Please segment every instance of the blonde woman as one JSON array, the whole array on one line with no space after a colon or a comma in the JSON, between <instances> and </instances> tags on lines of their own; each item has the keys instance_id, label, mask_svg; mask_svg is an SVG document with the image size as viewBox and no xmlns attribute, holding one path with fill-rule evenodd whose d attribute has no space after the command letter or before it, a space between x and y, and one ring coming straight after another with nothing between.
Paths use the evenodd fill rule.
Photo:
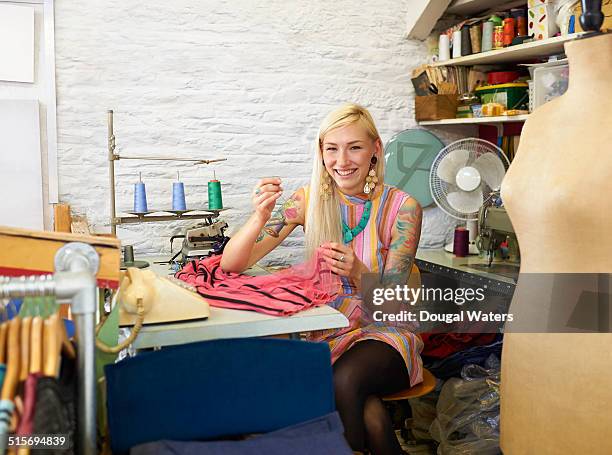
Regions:
<instances>
[{"instance_id":1,"label":"blonde woman","mask_svg":"<svg viewBox=\"0 0 612 455\"><path fill-rule=\"evenodd\" d=\"M319 130L310 185L295 192L273 217L273 207L283 191L279 178L262 178L252 193L254 211L247 223L234 235L225 248L221 266L225 271L241 272L259 260L278 245L300 224L305 229L307 258L320 246L331 269L341 277L342 285L338 298L329 304L346 315L351 324L346 329L321 331L310 335L311 340L328 342L332 353L336 406L345 427L345 436L353 450L362 451L367 447L374 455L402 453L391 423L380 397L406 388L422 381L422 366L420 358L422 343L418 337L406 329L367 322L366 313L361 297L362 273L409 274L420 236L422 211L416 199L384 183L384 166L382 142L369 112L361 106L348 104L330 113L324 120Z\"/></svg>"}]
</instances>

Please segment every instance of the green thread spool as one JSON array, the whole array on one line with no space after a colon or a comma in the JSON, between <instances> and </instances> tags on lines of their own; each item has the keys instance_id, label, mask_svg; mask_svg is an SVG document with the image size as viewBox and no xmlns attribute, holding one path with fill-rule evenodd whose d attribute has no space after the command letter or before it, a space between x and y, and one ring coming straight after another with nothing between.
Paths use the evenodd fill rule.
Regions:
<instances>
[{"instance_id":1,"label":"green thread spool","mask_svg":"<svg viewBox=\"0 0 612 455\"><path fill-rule=\"evenodd\" d=\"M221 184L220 181L215 179L208 182L208 209L213 210L220 210L223 208L221 188Z\"/></svg>"}]
</instances>

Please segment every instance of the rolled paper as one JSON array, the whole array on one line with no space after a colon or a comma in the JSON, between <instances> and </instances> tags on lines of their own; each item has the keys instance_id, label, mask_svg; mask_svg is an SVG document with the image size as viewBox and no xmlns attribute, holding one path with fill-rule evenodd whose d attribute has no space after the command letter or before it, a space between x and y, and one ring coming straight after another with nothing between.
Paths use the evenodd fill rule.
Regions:
<instances>
[{"instance_id":1,"label":"rolled paper","mask_svg":"<svg viewBox=\"0 0 612 455\"><path fill-rule=\"evenodd\" d=\"M184 189L184 184L181 182L173 182L173 190L172 205L172 209L178 211L182 211L186 210L186 205Z\"/></svg>"},{"instance_id":2,"label":"rolled paper","mask_svg":"<svg viewBox=\"0 0 612 455\"><path fill-rule=\"evenodd\" d=\"M208 209L213 210L219 210L223 208L221 188L221 182L215 179L208 182Z\"/></svg>"},{"instance_id":3,"label":"rolled paper","mask_svg":"<svg viewBox=\"0 0 612 455\"><path fill-rule=\"evenodd\" d=\"M461 30L460 30L453 32L452 49L452 57L455 58L461 57L462 41Z\"/></svg>"},{"instance_id":4,"label":"rolled paper","mask_svg":"<svg viewBox=\"0 0 612 455\"><path fill-rule=\"evenodd\" d=\"M147 204L145 184L142 182L137 182L134 187L134 213L145 213L148 211Z\"/></svg>"},{"instance_id":5,"label":"rolled paper","mask_svg":"<svg viewBox=\"0 0 612 455\"><path fill-rule=\"evenodd\" d=\"M482 52L489 51L493 49L493 41L494 23L489 21L483 22L482 44L481 46Z\"/></svg>"},{"instance_id":6,"label":"rolled paper","mask_svg":"<svg viewBox=\"0 0 612 455\"><path fill-rule=\"evenodd\" d=\"M441 34L439 37L439 60L440 62L445 61L450 59L450 43L449 36L446 34Z\"/></svg>"}]
</instances>

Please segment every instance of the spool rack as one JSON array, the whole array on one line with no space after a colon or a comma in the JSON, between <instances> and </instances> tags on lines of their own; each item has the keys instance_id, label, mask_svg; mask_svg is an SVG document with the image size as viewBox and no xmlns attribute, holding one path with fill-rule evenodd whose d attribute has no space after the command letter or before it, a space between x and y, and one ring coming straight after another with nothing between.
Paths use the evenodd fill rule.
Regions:
<instances>
[{"instance_id":1,"label":"spool rack","mask_svg":"<svg viewBox=\"0 0 612 455\"><path fill-rule=\"evenodd\" d=\"M133 214L130 216L117 216L116 209L115 180L115 161L130 159L135 160L162 161L178 161L191 162L195 164L209 164L228 160L227 158L209 159L180 158L174 157L134 156L123 156L115 153L115 138L113 124L113 110L108 110L108 153L110 188L110 203L111 209L110 222L112 234L116 235L116 226L123 224L168 221L196 219L207 219L211 220L218 217L220 213L228 208L219 209L219 210L203 208L191 209L186 211L154 210L140 214ZM167 215L156 215L156 213L170 213Z\"/></svg>"}]
</instances>

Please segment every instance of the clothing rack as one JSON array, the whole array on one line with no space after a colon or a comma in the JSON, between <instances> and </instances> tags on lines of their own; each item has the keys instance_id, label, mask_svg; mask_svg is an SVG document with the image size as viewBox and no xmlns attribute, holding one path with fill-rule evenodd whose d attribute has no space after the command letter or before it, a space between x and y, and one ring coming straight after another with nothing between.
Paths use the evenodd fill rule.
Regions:
<instances>
[{"instance_id":1,"label":"clothing rack","mask_svg":"<svg viewBox=\"0 0 612 455\"><path fill-rule=\"evenodd\" d=\"M84 243L73 242L65 245L57 251L54 259L55 271L54 275L33 276L16 278L0 277L0 299L23 297L46 296L55 296L60 303L70 303L75 325L77 344L78 387L77 424L78 435L72 443L77 445L77 453L92 455L96 454L96 391L95 368L95 320L97 296L96 274L99 267L99 255L92 246Z\"/></svg>"}]
</instances>

